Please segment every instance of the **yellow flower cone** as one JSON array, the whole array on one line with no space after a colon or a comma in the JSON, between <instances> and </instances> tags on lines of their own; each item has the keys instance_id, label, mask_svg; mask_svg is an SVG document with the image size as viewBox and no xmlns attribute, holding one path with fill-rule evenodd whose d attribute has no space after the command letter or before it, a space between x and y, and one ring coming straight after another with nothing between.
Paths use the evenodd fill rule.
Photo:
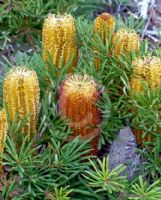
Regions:
<instances>
[{"instance_id":1,"label":"yellow flower cone","mask_svg":"<svg viewBox=\"0 0 161 200\"><path fill-rule=\"evenodd\" d=\"M107 37L106 33L107 31L108 36L114 31L115 25L115 21L114 16L111 15L107 13L103 13L97 17L94 22L94 35L99 34L100 34L102 40L104 45L106 45L106 38L107 40L106 35ZM99 48L98 50L95 46L94 48L95 54L94 62L96 69L100 69L99 68L102 62L102 60L103 59L99 58ZM97 42L97 39L96 40Z\"/></svg>"},{"instance_id":2,"label":"yellow flower cone","mask_svg":"<svg viewBox=\"0 0 161 200\"><path fill-rule=\"evenodd\" d=\"M116 56L120 56L122 54L129 54L131 52L135 52L135 53L139 50L140 46L140 38L138 34L133 30L127 29L121 29L114 33L112 38L113 48L113 55Z\"/></svg>"},{"instance_id":3,"label":"yellow flower cone","mask_svg":"<svg viewBox=\"0 0 161 200\"><path fill-rule=\"evenodd\" d=\"M47 18L44 21L42 32L42 46L43 52L42 54L44 62L48 61L49 55L50 55L54 65L57 67L59 67L62 61L63 65L65 65L73 58L73 60L69 68L68 72L71 72L73 69L73 67L76 67L78 60L78 52L77 37L76 28L74 22L74 20L72 16L67 14L61 15L59 15L49 14Z\"/></svg>"},{"instance_id":4,"label":"yellow flower cone","mask_svg":"<svg viewBox=\"0 0 161 200\"><path fill-rule=\"evenodd\" d=\"M138 58L134 60L132 65L133 67L133 71L130 82L131 91L131 95L135 94L138 97L142 94L144 90L143 85L146 84L147 84L148 87L153 90L158 90L161 83L161 59L157 57L153 56L152 57L148 56L149 57L139 58ZM151 135L146 136L143 140L143 137L142 139L143 131L139 130L134 130L134 133L136 137L138 143L142 145L143 141L152 141L153 139ZM135 109L133 109L133 112L135 112Z\"/></svg>"},{"instance_id":5,"label":"yellow flower cone","mask_svg":"<svg viewBox=\"0 0 161 200\"><path fill-rule=\"evenodd\" d=\"M37 129L38 118L38 114L39 100L40 92L38 79L36 73L36 72L27 69L23 67L13 67L9 72L4 80L3 93L3 101L7 106L8 111L10 119L13 122L17 113L19 116L20 120L24 118L26 115L30 114L29 118L22 131L28 134L35 134Z\"/></svg>"}]
</instances>

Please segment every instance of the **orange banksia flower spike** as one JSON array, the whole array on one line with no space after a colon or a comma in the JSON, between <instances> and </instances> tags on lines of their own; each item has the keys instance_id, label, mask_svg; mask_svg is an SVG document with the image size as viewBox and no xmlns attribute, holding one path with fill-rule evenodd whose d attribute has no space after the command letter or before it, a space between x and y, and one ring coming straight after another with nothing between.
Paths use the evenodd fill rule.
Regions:
<instances>
[{"instance_id":1,"label":"orange banksia flower spike","mask_svg":"<svg viewBox=\"0 0 161 200\"><path fill-rule=\"evenodd\" d=\"M73 137L77 136L81 136L82 139L89 139L90 137L94 137L91 142L91 145L93 149L92 154L97 155L98 151L98 144L99 130L98 126L101 122L101 114L96 104L97 104L100 98L100 93L97 88L97 85L94 80L90 77L86 75L72 75L67 78L62 84L59 91L59 103L58 103L61 116L63 118L67 119L70 123L71 128L73 132Z\"/></svg>"}]
</instances>

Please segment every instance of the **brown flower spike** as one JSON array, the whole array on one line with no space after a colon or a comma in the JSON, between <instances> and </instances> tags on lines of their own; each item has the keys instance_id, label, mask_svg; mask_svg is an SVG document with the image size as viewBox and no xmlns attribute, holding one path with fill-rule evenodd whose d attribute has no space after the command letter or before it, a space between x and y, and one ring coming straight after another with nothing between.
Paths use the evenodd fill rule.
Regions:
<instances>
[{"instance_id":1,"label":"brown flower spike","mask_svg":"<svg viewBox=\"0 0 161 200\"><path fill-rule=\"evenodd\" d=\"M133 30L129 29L121 29L114 33L112 38L113 48L113 54L114 56L118 56L122 54L129 54L131 52L135 52L135 53L139 50L140 46L140 38L138 34Z\"/></svg>"},{"instance_id":2,"label":"brown flower spike","mask_svg":"<svg viewBox=\"0 0 161 200\"><path fill-rule=\"evenodd\" d=\"M133 67L133 71L130 82L131 91L131 95L133 94L137 95L138 98L139 96L139 95L143 93L144 89L143 85L145 84L150 88L153 90L158 90L161 83L161 59L157 57L153 56L152 57L148 56L149 57L139 58L138 58L134 60L132 65ZM134 130L135 135L138 143L142 145L143 139L141 136L143 135L143 131L139 130ZM143 140L150 141L151 141L153 136L149 135Z\"/></svg>"},{"instance_id":3,"label":"brown flower spike","mask_svg":"<svg viewBox=\"0 0 161 200\"><path fill-rule=\"evenodd\" d=\"M73 137L78 136L80 135L82 139L87 139L91 137L94 137L91 142L91 147L92 145L93 150L91 154L97 155L98 151L98 137L99 131L98 126L101 122L101 114L96 104L98 103L100 97L100 93L97 89L97 85L93 79L86 75L73 75L69 77L63 82L59 91L59 110L62 118L64 118L68 120L73 131Z\"/></svg>"},{"instance_id":4,"label":"brown flower spike","mask_svg":"<svg viewBox=\"0 0 161 200\"><path fill-rule=\"evenodd\" d=\"M17 113L19 116L20 120L24 118L25 116L29 115L28 120L22 130L22 132L26 133L31 135L36 133L38 118L38 113L39 99L40 93L39 84L37 76L35 72L24 67L13 67L9 72L5 79L4 78L3 95L3 101L7 106L10 119L13 122Z\"/></svg>"},{"instance_id":5,"label":"brown flower spike","mask_svg":"<svg viewBox=\"0 0 161 200\"><path fill-rule=\"evenodd\" d=\"M99 34L100 34L103 44L106 45L106 31L108 35L112 34L113 30L114 32L115 25L115 21L114 16L111 15L107 13L103 13L97 17L94 22L94 35ZM99 70L100 64L101 66L102 59L98 57L99 55L99 48L98 50L95 46L94 50L96 54L95 59L94 57L94 62L97 70L98 68ZM96 41L97 43L97 39L95 39Z\"/></svg>"},{"instance_id":6,"label":"brown flower spike","mask_svg":"<svg viewBox=\"0 0 161 200\"><path fill-rule=\"evenodd\" d=\"M73 70L71 69L77 65L78 57L78 56L77 35L73 17L70 15L65 14L63 15L57 14L59 15L49 14L47 18L44 21L42 32L42 44L43 52L42 54L44 62L48 61L49 55L50 54L52 60L54 65L59 68L61 62L63 62L63 65L65 65L69 62L72 57L74 57L72 62L69 68L69 72Z\"/></svg>"},{"instance_id":7,"label":"brown flower spike","mask_svg":"<svg viewBox=\"0 0 161 200\"><path fill-rule=\"evenodd\" d=\"M4 151L5 142L7 133L8 126L7 122L7 118L5 110L4 109L0 111L0 153L3 153ZM3 173L3 169L1 164L0 166L0 175L1 177ZM2 161L2 159L0 156L0 161Z\"/></svg>"}]
</instances>

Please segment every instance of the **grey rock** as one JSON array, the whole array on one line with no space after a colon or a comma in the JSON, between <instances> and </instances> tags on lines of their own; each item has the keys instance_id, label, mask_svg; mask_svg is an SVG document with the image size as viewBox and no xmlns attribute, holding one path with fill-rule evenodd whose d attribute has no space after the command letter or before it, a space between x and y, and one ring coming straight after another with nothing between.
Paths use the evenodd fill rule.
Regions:
<instances>
[{"instance_id":1,"label":"grey rock","mask_svg":"<svg viewBox=\"0 0 161 200\"><path fill-rule=\"evenodd\" d=\"M141 162L140 156L137 152L136 154L136 148L137 146L135 137L130 127L126 127L126 128L120 130L119 134L118 132L118 137L114 141L111 146L110 149L109 158L109 162L110 168L111 170L118 166L118 165L122 164L126 166L126 168L122 173L121 175L127 175L128 179L130 180L136 175L140 172L139 171L138 169Z\"/></svg>"}]
</instances>

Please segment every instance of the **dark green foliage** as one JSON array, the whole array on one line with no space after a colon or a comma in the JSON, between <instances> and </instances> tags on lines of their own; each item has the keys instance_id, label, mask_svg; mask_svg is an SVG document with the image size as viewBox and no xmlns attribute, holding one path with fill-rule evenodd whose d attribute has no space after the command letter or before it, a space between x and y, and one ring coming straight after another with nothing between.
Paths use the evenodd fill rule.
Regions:
<instances>
[{"instance_id":1,"label":"dark green foliage","mask_svg":"<svg viewBox=\"0 0 161 200\"><path fill-rule=\"evenodd\" d=\"M44 140L45 143L40 144L35 140L30 141L27 135L22 141L22 143L18 143L18 147L17 148L15 137L20 137L20 130L16 132L14 130L14 135L8 135L6 142L6 152L3 156L4 161L3 165L7 165L9 170L8 172L12 178L16 185L13 189L16 193L16 190L20 192L19 197L22 197L24 199L42 199L48 189L52 190L56 187L62 186L68 183L79 174L83 172L83 170L88 168L89 164L88 162L84 163L83 161L88 159L87 153L89 153L89 149L87 143L90 141L84 142L81 141L77 138L69 143L64 143L66 136L66 132L64 132L65 138L59 140L55 139L54 130L47 142ZM9 195L4 188L4 196ZM13 132L13 123L9 129L9 133L10 131L11 128ZM20 127L22 127L22 123Z\"/></svg>"},{"instance_id":2,"label":"dark green foliage","mask_svg":"<svg viewBox=\"0 0 161 200\"><path fill-rule=\"evenodd\" d=\"M83 18L86 16L90 17L93 10L98 6L107 5L105 1L101 0L92 2L82 0L76 1L72 0L48 1L44 0L38 1L26 0L28 1L6 1L0 9L0 27L5 32L0 37L7 40L9 35L16 38L22 35L38 44L38 50L40 47L40 30L44 18L49 11L53 13L66 11L70 12L76 16L85 15L76 19L79 48L79 62L77 67L73 71L79 74L88 74L93 77L96 81L101 94L101 98L98 106L102 112L102 122L100 125L100 133L99 148L106 144L110 145L113 141L120 129L128 125L145 131L143 136L150 133L155 136L157 140L145 144L144 149L138 151L142 156L144 172L141 177L136 177L130 184L120 173L124 168L124 166L120 166L112 171L109 170L108 159L104 157L97 161L87 154L90 152L90 141L82 142L79 138L75 138L72 142L67 142L67 138L72 132L64 120L60 119L57 102L58 100L58 90L66 75L67 70L70 64L56 68L53 64L49 55L49 63L43 63L41 56L41 52L36 52L32 54L17 52L14 63L5 58L3 59L4 63L2 67L5 72L0 79L0 104L2 107L2 83L6 72L14 65L25 65L29 68L35 70L38 76L41 92L41 96L39 112L39 125L37 133L31 141L26 132L26 136L22 135L21 128L26 121L28 115L19 123L16 118L13 123L9 122L8 136L6 142L5 152L3 156L3 164L7 174L6 178L7 180L3 190L2 196L6 200L12 199L17 200L43 199L48 200L104 200L107 198L111 200L159 200L160 196L160 180L161 173L160 150L161 138L158 133L158 129L161 128L160 121L160 90L156 93L146 88L146 95L144 94L138 99L129 95L130 91L129 81L132 70L131 63L136 56L133 52L128 56L123 55L118 58L113 57L111 53L113 48L111 41L111 36L107 36L106 47L98 34L98 43L93 39L93 22ZM125 26L140 31L143 26L143 20L136 21L131 16L128 22L120 18L117 22L117 29ZM102 64L98 71L95 69L93 47L99 48L99 55L102 59ZM149 53L148 41L144 41L141 46L139 55L143 56ZM155 52L151 52L151 54L161 56L161 52L158 47ZM137 108L137 112L130 112L133 106ZM30 39L31 35L36 37L39 40Z\"/></svg>"},{"instance_id":3,"label":"dark green foliage","mask_svg":"<svg viewBox=\"0 0 161 200\"><path fill-rule=\"evenodd\" d=\"M121 176L120 174L126 167L122 165L120 165L116 168L112 170L110 170L109 165L109 160L108 156L106 159L104 156L103 161L99 160L98 161L98 165L99 163L98 167L94 162L90 161L91 165L93 168L93 170L86 171L86 174L88 174L83 176L88 180L88 182L89 186L95 188L95 192L97 193L105 191L107 191L107 193L120 192L124 191L126 181L126 177L125 176Z\"/></svg>"},{"instance_id":4,"label":"dark green foliage","mask_svg":"<svg viewBox=\"0 0 161 200\"><path fill-rule=\"evenodd\" d=\"M161 104L160 106L161 93L159 88L157 92L149 90L146 85L144 85L145 91L145 93L141 95L140 96L139 98L136 96L130 98L129 103L130 108L132 104L132 107L136 109L136 111L132 113L131 119L132 125L132 126L138 130L143 130L144 132L143 138L144 137L149 134L153 136L155 139L157 135L161 140L160 132L159 134L160 124L160 112Z\"/></svg>"},{"instance_id":5,"label":"dark green foliage","mask_svg":"<svg viewBox=\"0 0 161 200\"><path fill-rule=\"evenodd\" d=\"M57 13L57 12L61 13L68 12L66 13L71 13L76 16L83 15L87 17L92 17L93 13L93 11L99 8L101 8L107 5L106 1L102 0L96 0L98 1L90 0L48 0L50 1L44 0L14 0L10 1L4 1L4 3L0 3L1 8L0 11L0 27L3 34L1 35L0 36L1 39L5 39L10 35L14 35L13 40L18 39L25 36L25 38L28 42L32 44L34 43L33 38L33 37L41 34L41 29L44 17L49 13Z\"/></svg>"},{"instance_id":6,"label":"dark green foliage","mask_svg":"<svg viewBox=\"0 0 161 200\"><path fill-rule=\"evenodd\" d=\"M73 191L72 190L71 188L70 190L68 186L66 187L62 188L64 187L58 188L54 188L54 192L47 192L46 195L46 199L51 200L55 199L60 200L68 200L71 198L67 195L71 195L69 194Z\"/></svg>"},{"instance_id":7,"label":"dark green foliage","mask_svg":"<svg viewBox=\"0 0 161 200\"><path fill-rule=\"evenodd\" d=\"M151 144L145 144L146 149L145 147L143 150L139 150L139 151L143 158L143 166L145 174L150 178L148 179L155 179L160 178L161 174L161 158L160 154L161 150L161 141L159 136L154 143L153 142L154 146L152 148Z\"/></svg>"}]
</instances>

